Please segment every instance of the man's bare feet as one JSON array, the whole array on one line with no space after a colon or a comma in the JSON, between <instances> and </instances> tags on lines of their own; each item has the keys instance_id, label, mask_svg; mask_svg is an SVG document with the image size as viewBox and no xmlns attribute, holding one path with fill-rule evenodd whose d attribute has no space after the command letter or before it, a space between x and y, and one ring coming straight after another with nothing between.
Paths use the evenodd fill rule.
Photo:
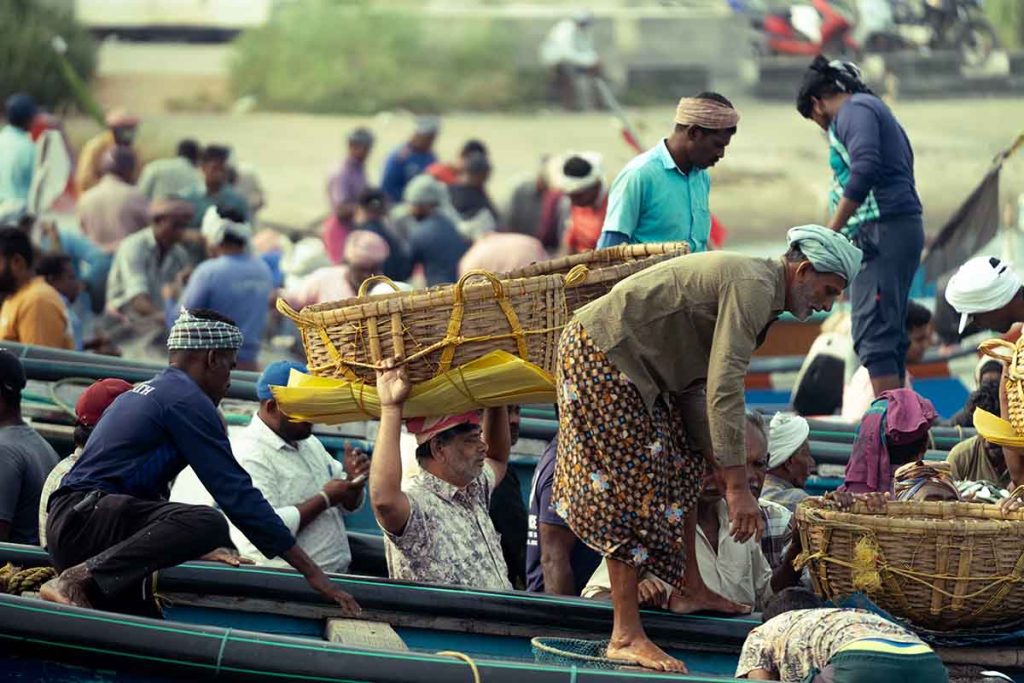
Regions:
<instances>
[{"instance_id":1,"label":"man's bare feet","mask_svg":"<svg viewBox=\"0 0 1024 683\"><path fill-rule=\"evenodd\" d=\"M84 564L80 564L66 570L40 587L40 599L61 604L83 607L92 607L87 595L86 586L91 577L89 571Z\"/></svg>"},{"instance_id":2,"label":"man's bare feet","mask_svg":"<svg viewBox=\"0 0 1024 683\"><path fill-rule=\"evenodd\" d=\"M635 664L645 668L661 671L677 673L687 673L688 670L683 662L670 656L645 636L641 635L631 640L613 638L608 647L606 653L608 659Z\"/></svg>"},{"instance_id":3,"label":"man's bare feet","mask_svg":"<svg viewBox=\"0 0 1024 683\"><path fill-rule=\"evenodd\" d=\"M687 589L680 593L675 591L670 598L669 607L670 611L680 614L688 614L703 611L710 611L728 614L740 615L752 613L751 607L728 599L712 591L704 585L699 588Z\"/></svg>"}]
</instances>

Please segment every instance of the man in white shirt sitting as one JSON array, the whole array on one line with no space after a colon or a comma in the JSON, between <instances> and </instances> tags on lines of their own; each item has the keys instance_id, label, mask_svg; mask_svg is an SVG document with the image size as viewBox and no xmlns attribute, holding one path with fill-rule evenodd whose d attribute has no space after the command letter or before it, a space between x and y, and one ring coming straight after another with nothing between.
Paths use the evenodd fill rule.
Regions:
<instances>
[{"instance_id":1,"label":"man in white shirt sitting","mask_svg":"<svg viewBox=\"0 0 1024 683\"><path fill-rule=\"evenodd\" d=\"M369 458L359 451L347 448L343 465L335 460L312 433L312 423L292 421L280 411L271 391L271 386L285 386L292 368L305 373L306 367L294 361L278 361L267 366L256 385L260 406L248 426L229 434L233 455L250 476L254 485L263 495L296 538L298 544L324 572L346 573L351 561L351 552L340 507L347 511L356 511L363 503L366 477L369 471ZM288 567L282 560L265 557L234 525L230 525L230 535L241 556L259 565ZM171 501L213 504L212 499L197 500L194 490L198 483L189 468L179 474L171 493Z\"/></svg>"}]
</instances>

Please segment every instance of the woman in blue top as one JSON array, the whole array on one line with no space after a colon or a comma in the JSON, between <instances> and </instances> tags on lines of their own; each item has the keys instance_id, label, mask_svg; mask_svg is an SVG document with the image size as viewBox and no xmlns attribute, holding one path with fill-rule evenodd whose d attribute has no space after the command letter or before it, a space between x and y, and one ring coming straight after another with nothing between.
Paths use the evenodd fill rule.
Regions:
<instances>
[{"instance_id":1,"label":"woman in blue top","mask_svg":"<svg viewBox=\"0 0 1024 683\"><path fill-rule=\"evenodd\" d=\"M830 163L834 176L830 198L831 219L827 226L848 236L863 252L863 268L850 285L854 347L862 364L868 369L875 395L905 385L905 355L910 343L904 324L912 280L919 264L924 240L921 203L915 187L913 150L906 133L889 108L863 83L859 69L850 62L830 61L818 55L806 73L797 100L797 109L804 118L811 119L829 134Z\"/></svg>"}]
</instances>

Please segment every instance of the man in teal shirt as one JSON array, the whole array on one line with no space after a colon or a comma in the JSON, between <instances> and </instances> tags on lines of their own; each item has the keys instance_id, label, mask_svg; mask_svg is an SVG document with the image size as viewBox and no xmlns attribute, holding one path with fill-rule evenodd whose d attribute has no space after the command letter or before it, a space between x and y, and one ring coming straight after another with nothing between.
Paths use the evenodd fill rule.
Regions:
<instances>
[{"instance_id":1,"label":"man in teal shirt","mask_svg":"<svg viewBox=\"0 0 1024 683\"><path fill-rule=\"evenodd\" d=\"M737 129L739 115L729 100L717 93L706 92L679 101L673 133L651 149L635 158L619 173L611 187L607 213L598 244L599 249L624 243L647 243L688 241L692 252L706 251L711 227L711 217L708 200L711 184L708 169L720 160Z\"/></svg>"},{"instance_id":2,"label":"man in teal shirt","mask_svg":"<svg viewBox=\"0 0 1024 683\"><path fill-rule=\"evenodd\" d=\"M35 157L35 146L28 131L37 110L34 100L30 96L23 93L16 93L8 98L5 104L5 116L7 123L0 131L0 202L11 201L27 202L32 180Z\"/></svg>"}]
</instances>

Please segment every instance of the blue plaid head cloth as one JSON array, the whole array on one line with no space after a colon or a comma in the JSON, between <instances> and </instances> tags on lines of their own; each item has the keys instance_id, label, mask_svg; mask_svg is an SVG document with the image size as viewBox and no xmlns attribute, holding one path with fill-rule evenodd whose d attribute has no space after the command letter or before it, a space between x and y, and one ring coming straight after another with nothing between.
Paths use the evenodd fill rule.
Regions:
<instances>
[{"instance_id":1,"label":"blue plaid head cloth","mask_svg":"<svg viewBox=\"0 0 1024 683\"><path fill-rule=\"evenodd\" d=\"M172 350L217 350L226 349L237 350L242 346L243 336L240 330L236 325L216 320L207 319L194 316L190 311L183 309L170 331L167 341L167 349Z\"/></svg>"}]
</instances>

